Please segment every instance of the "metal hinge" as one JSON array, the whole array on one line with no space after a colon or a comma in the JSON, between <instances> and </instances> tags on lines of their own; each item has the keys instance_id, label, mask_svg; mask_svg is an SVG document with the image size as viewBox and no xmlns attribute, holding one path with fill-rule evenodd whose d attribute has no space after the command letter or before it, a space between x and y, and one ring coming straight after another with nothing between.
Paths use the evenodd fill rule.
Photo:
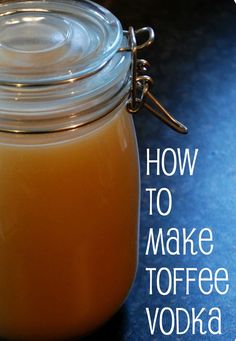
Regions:
<instances>
[{"instance_id":1,"label":"metal hinge","mask_svg":"<svg viewBox=\"0 0 236 341\"><path fill-rule=\"evenodd\" d=\"M124 31L124 34L128 37L129 47L120 48L119 51L122 52L131 52L132 56L131 84L131 86L129 99L127 103L127 108L128 112L132 113L136 113L140 110L142 106L146 107L152 114L173 129L180 133L185 134L189 131L186 126L174 118L160 103L152 93L150 89L153 83L153 79L149 76L144 74L149 66L149 62L144 59L138 59L138 51L142 49L151 45L155 37L153 29L149 27L144 27L135 31L133 27L130 27L128 31ZM148 39L141 44L137 44L137 37L144 33L148 33Z\"/></svg>"}]
</instances>

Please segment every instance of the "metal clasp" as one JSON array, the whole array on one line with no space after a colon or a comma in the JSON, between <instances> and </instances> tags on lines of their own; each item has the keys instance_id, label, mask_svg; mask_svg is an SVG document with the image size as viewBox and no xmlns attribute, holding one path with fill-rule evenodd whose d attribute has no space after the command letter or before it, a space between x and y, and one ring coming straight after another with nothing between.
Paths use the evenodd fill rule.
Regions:
<instances>
[{"instance_id":1,"label":"metal clasp","mask_svg":"<svg viewBox=\"0 0 236 341\"><path fill-rule=\"evenodd\" d=\"M142 49L151 45L154 40L155 35L153 29L149 27L144 27L135 31L133 27L130 27L128 31L124 31L128 38L129 42L129 47L120 48L119 51L123 52L127 51L132 53L131 86L129 99L127 103L127 108L128 112L133 113L137 112L144 106L156 117L173 129L180 133L185 134L189 131L186 126L177 120L165 109L151 92L150 89L153 83L153 79L149 76L144 74L149 66L149 62L143 59L138 59L138 51ZM148 34L148 39L143 43L137 45L137 38L140 34L144 34L146 31Z\"/></svg>"}]
</instances>

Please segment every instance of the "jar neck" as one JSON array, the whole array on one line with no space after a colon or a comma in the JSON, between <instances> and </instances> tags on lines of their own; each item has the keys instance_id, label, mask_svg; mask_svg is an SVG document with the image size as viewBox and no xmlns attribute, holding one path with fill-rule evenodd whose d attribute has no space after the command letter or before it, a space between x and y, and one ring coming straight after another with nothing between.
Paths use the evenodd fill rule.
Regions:
<instances>
[{"instance_id":1,"label":"jar neck","mask_svg":"<svg viewBox=\"0 0 236 341\"><path fill-rule=\"evenodd\" d=\"M65 83L46 86L23 86L19 85L11 86L0 86L0 131L12 133L45 133L61 131L80 127L97 120L113 110L116 107L128 96L130 85L130 69L131 63L130 54L125 52L117 52L105 66L97 72L92 75L77 80L73 79ZM125 37L122 44L127 44Z\"/></svg>"}]
</instances>

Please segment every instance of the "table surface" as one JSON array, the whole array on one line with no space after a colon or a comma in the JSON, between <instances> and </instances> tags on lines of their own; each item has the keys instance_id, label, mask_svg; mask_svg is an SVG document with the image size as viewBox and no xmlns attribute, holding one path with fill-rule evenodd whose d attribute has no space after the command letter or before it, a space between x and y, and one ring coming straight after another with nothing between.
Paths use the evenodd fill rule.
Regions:
<instances>
[{"instance_id":1,"label":"table surface","mask_svg":"<svg viewBox=\"0 0 236 341\"><path fill-rule=\"evenodd\" d=\"M140 229L139 267L135 283L127 301L121 310L108 324L85 341L114 340L130 341L163 340L167 338L159 333L152 337L148 331L148 325L145 310L145 306L156 307L210 307L219 306L222 312L223 332L222 336L213 336L209 334L202 336L189 334L177 337L176 335L169 336L169 340L213 340L234 341L236 337L236 208L236 157L235 152L236 128L236 5L233 0L181 0L177 1L163 0L132 1L128 0L98 1L106 5L121 20L124 29L131 25L137 28L148 25L152 26L157 33L158 39L152 47L143 54L152 63L151 74L156 80L153 91L163 104L189 127L189 134L185 136L174 132L157 120L145 110L135 116L135 123L139 145L141 169L142 191ZM148 297L148 279L145 270L147 266L162 267L210 267L214 269L225 267L229 272L230 291L226 296L217 295L203 296L196 292L187 297L182 295ZM214 252L208 257L202 255L181 257L163 256L158 257L144 256L149 226L160 227L196 228L211 227L214 235ZM147 147L155 149L160 148L199 148L199 152L194 177L176 175L172 177L160 176L145 176L145 157ZM146 187L169 187L173 194L173 206L171 214L166 217L156 216L148 217L148 199L145 193Z\"/></svg>"}]
</instances>

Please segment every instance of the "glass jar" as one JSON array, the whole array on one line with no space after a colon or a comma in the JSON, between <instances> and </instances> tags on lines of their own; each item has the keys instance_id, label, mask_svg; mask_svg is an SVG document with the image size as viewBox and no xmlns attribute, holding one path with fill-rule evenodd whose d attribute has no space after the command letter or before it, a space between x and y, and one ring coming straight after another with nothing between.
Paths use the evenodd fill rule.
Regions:
<instances>
[{"instance_id":1,"label":"glass jar","mask_svg":"<svg viewBox=\"0 0 236 341\"><path fill-rule=\"evenodd\" d=\"M149 78L136 78L137 59L134 30L124 33L118 19L103 7L89 1L48 0L20 1L3 1L0 8L0 217L0 332L2 337L17 339L56 339L74 336L83 336L101 325L118 310L127 295L134 279L137 262L137 248L139 205L139 172L137 146L132 118L126 107L135 113L142 102L135 97L143 84L141 100L144 93L152 99L147 87Z\"/></svg>"},{"instance_id":2,"label":"glass jar","mask_svg":"<svg viewBox=\"0 0 236 341\"><path fill-rule=\"evenodd\" d=\"M0 57L1 61L0 114L0 270L0 336L8 338L37 340L84 335L101 325L119 309L129 290L135 275L137 260L137 248L139 193L139 174L137 148L132 118L125 109L130 83L129 79L131 59L125 52L116 53L120 46L127 43L119 22L113 15L103 8L90 2L50 1L27 1L7 2L0 7Z\"/></svg>"}]
</instances>

